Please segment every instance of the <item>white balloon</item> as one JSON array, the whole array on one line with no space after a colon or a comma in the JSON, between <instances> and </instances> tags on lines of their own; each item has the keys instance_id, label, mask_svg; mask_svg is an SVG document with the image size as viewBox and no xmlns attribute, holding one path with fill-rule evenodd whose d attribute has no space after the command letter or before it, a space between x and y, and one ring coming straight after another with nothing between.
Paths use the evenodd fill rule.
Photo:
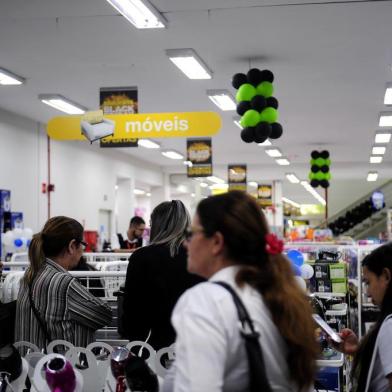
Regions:
<instances>
[{"instance_id":1,"label":"white balloon","mask_svg":"<svg viewBox=\"0 0 392 392\"><path fill-rule=\"evenodd\" d=\"M14 230L13 228L13 231L15 238L20 238L23 234L23 230L19 228L15 228Z\"/></svg>"},{"instance_id":2,"label":"white balloon","mask_svg":"<svg viewBox=\"0 0 392 392\"><path fill-rule=\"evenodd\" d=\"M297 283L301 288L302 289L306 292L306 284L305 280L301 277L299 276L295 276L296 281Z\"/></svg>"},{"instance_id":3,"label":"white balloon","mask_svg":"<svg viewBox=\"0 0 392 392\"><path fill-rule=\"evenodd\" d=\"M304 264L300 267L301 271L301 275L303 279L309 279L313 277L314 273L313 267L311 265L307 264Z\"/></svg>"},{"instance_id":4,"label":"white balloon","mask_svg":"<svg viewBox=\"0 0 392 392\"><path fill-rule=\"evenodd\" d=\"M27 240L32 239L33 234L33 230L30 228L25 228L23 231L23 238L24 236Z\"/></svg>"},{"instance_id":5,"label":"white balloon","mask_svg":"<svg viewBox=\"0 0 392 392\"><path fill-rule=\"evenodd\" d=\"M9 247L13 245L14 237L14 235L12 231L8 231L2 235L2 242L4 245Z\"/></svg>"}]
</instances>

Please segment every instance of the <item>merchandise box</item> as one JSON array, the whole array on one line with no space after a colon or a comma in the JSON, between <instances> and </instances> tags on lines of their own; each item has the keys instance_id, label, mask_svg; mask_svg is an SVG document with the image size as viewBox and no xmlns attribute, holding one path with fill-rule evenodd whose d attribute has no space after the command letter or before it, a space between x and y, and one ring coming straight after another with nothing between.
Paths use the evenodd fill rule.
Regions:
<instances>
[{"instance_id":1,"label":"merchandise box","mask_svg":"<svg viewBox=\"0 0 392 392\"><path fill-rule=\"evenodd\" d=\"M314 271L314 277L317 279L329 279L329 264L327 263L316 263L313 265Z\"/></svg>"},{"instance_id":2,"label":"merchandise box","mask_svg":"<svg viewBox=\"0 0 392 392\"><path fill-rule=\"evenodd\" d=\"M324 367L319 369L316 378L316 386L318 390L333 391L339 392L340 391L339 368L333 367Z\"/></svg>"},{"instance_id":3,"label":"merchandise box","mask_svg":"<svg viewBox=\"0 0 392 392\"><path fill-rule=\"evenodd\" d=\"M337 293L347 293L347 279L334 279L332 282L332 292Z\"/></svg>"},{"instance_id":4,"label":"merchandise box","mask_svg":"<svg viewBox=\"0 0 392 392\"><path fill-rule=\"evenodd\" d=\"M11 210L11 191L9 190L0 190L0 210L4 211L5 212L10 212Z\"/></svg>"},{"instance_id":5,"label":"merchandise box","mask_svg":"<svg viewBox=\"0 0 392 392\"><path fill-rule=\"evenodd\" d=\"M11 229L17 229L15 228L23 229L23 213L21 212L11 212Z\"/></svg>"},{"instance_id":6,"label":"merchandise box","mask_svg":"<svg viewBox=\"0 0 392 392\"><path fill-rule=\"evenodd\" d=\"M331 280L338 279L345 279L346 277L346 265L343 263L338 263L334 264L330 264L329 267L329 275Z\"/></svg>"},{"instance_id":7,"label":"merchandise box","mask_svg":"<svg viewBox=\"0 0 392 392\"><path fill-rule=\"evenodd\" d=\"M332 282L328 279L316 279L316 286L317 292L323 293L328 292L332 292Z\"/></svg>"}]
</instances>

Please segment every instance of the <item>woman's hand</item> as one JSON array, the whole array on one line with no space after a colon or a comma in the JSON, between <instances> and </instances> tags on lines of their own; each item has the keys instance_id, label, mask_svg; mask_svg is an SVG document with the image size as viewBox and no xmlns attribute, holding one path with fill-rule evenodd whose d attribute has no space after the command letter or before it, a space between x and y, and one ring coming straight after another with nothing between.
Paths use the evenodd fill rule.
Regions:
<instances>
[{"instance_id":1,"label":"woman's hand","mask_svg":"<svg viewBox=\"0 0 392 392\"><path fill-rule=\"evenodd\" d=\"M339 334L343 341L341 343L337 343L333 342L330 338L328 339L330 344L336 349L341 352L351 355L355 354L358 349L359 342L357 337L353 331L349 329L343 329Z\"/></svg>"}]
</instances>

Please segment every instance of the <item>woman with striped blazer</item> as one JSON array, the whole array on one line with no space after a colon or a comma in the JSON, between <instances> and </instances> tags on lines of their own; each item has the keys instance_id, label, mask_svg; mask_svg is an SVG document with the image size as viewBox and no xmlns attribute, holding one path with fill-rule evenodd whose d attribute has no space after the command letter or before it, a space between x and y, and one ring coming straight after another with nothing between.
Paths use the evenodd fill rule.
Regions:
<instances>
[{"instance_id":1,"label":"woman with striped blazer","mask_svg":"<svg viewBox=\"0 0 392 392\"><path fill-rule=\"evenodd\" d=\"M109 324L112 318L111 308L93 295L67 272L77 265L83 253L85 245L83 241L83 227L75 219L59 216L48 220L41 232L34 235L29 248L29 255L30 265L25 274L21 284L17 301L15 331L15 340L32 342L41 348L46 347L50 340L63 339L75 345L83 347L94 341L94 334L97 329Z\"/></svg>"}]
</instances>

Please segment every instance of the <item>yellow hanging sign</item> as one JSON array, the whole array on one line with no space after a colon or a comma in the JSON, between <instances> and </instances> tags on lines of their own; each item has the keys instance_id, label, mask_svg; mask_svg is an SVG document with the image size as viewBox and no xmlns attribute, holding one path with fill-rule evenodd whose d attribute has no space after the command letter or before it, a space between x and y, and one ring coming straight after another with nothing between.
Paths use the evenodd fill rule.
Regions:
<instances>
[{"instance_id":1,"label":"yellow hanging sign","mask_svg":"<svg viewBox=\"0 0 392 392\"><path fill-rule=\"evenodd\" d=\"M216 112L183 112L181 113L168 113L116 114L110 115L106 113L99 123L88 121L88 112L84 115L72 115L55 117L48 122L47 129L47 133L51 138L59 140L86 140L86 137L91 141L101 138L103 128L111 129L106 133L111 135L102 140L112 140L128 138L164 138L206 136L211 136L217 134L221 127L221 118ZM95 127L97 130L97 138L89 137L88 133L94 134Z\"/></svg>"}]
</instances>

